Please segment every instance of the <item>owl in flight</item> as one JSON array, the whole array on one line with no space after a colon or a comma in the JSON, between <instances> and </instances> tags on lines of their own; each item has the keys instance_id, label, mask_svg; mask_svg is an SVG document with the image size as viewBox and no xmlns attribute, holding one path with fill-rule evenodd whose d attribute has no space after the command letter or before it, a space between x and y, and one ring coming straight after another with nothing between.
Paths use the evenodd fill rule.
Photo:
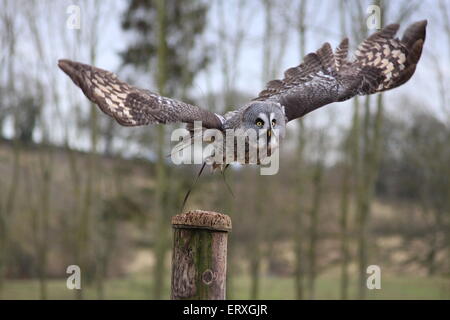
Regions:
<instances>
[{"instance_id":1,"label":"owl in flight","mask_svg":"<svg viewBox=\"0 0 450 320\"><path fill-rule=\"evenodd\" d=\"M348 38L344 39L333 53L330 43L325 43L320 49L305 56L301 64L285 71L283 80L271 80L264 90L253 100L237 109L221 115L193 105L159 95L150 91L135 87L119 80L115 74L92 66L68 60L59 60L59 67L64 71L92 102L98 105L102 111L112 117L122 126L137 126L155 123L165 123L185 122L192 135L194 122L199 120L203 129L215 129L221 132L240 129L254 129L257 133L257 140L276 148L284 137L287 122L301 117L318 108L331 103L346 100L358 95L367 95L384 91L400 86L410 79L420 58L425 38L427 21L423 20L409 26L401 39L395 38L399 25L392 24L373 34L360 44L352 59L348 59ZM229 164L220 164L213 162L213 167L223 167ZM221 148L227 148L225 141L221 141ZM246 155L244 163L250 161ZM238 161L234 157L231 162Z\"/></svg>"}]
</instances>

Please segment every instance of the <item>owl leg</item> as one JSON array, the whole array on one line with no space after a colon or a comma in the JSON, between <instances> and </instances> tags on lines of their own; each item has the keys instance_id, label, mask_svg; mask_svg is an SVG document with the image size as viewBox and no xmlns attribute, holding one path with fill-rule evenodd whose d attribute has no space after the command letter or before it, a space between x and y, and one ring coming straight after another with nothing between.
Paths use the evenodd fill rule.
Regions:
<instances>
[{"instance_id":1,"label":"owl leg","mask_svg":"<svg viewBox=\"0 0 450 320\"><path fill-rule=\"evenodd\" d=\"M194 181L190 188L189 189L184 198L181 208L181 213L183 212L185 205L188 199L191 192L196 184L204 169L206 165L206 162L204 162Z\"/></svg>"},{"instance_id":2,"label":"owl leg","mask_svg":"<svg viewBox=\"0 0 450 320\"><path fill-rule=\"evenodd\" d=\"M221 168L221 173L224 183L226 186L231 195L234 197L234 194L226 179L225 174L226 169L229 167L229 164L227 164Z\"/></svg>"}]
</instances>

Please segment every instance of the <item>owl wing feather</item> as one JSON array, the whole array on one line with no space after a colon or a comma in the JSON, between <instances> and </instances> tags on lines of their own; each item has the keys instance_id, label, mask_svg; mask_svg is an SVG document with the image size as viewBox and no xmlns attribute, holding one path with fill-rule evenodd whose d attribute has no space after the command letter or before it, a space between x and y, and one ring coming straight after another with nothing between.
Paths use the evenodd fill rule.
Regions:
<instances>
[{"instance_id":1,"label":"owl wing feather","mask_svg":"<svg viewBox=\"0 0 450 320\"><path fill-rule=\"evenodd\" d=\"M164 124L169 123L182 122L190 124L196 121L202 121L202 125L206 128L211 128L222 129L222 122L218 116L211 112L189 104L173 99L161 96L153 92L135 87L119 80L115 74L111 72L85 64L68 60L59 60L58 65L73 81L83 92L87 98L99 106L102 111L115 119L120 124L124 126L135 126L146 125L154 123L160 123Z\"/></svg>"},{"instance_id":2,"label":"owl wing feather","mask_svg":"<svg viewBox=\"0 0 450 320\"><path fill-rule=\"evenodd\" d=\"M273 80L269 82L264 90L254 100L261 101L270 100L278 102L285 107L285 111L288 121L301 117L314 110L329 103L346 100L356 95L367 95L391 89L400 86L410 79L420 58L425 39L427 20L414 23L407 28L402 39L394 38L399 26L398 24L392 24L373 34L360 44L355 53L355 58L351 61L347 60L348 48L348 39L343 40L333 53L330 43L325 43L320 49L305 56L303 63L296 67L286 70L282 80Z\"/></svg>"}]
</instances>

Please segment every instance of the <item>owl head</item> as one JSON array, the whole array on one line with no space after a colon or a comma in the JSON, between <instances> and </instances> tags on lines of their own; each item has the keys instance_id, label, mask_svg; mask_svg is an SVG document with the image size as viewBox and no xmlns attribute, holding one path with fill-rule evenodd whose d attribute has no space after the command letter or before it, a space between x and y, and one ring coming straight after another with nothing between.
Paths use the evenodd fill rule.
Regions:
<instances>
[{"instance_id":1,"label":"owl head","mask_svg":"<svg viewBox=\"0 0 450 320\"><path fill-rule=\"evenodd\" d=\"M244 112L242 116L241 128L245 130L252 129L256 131L259 140L264 140L268 145L269 143L274 147L278 147L280 140L285 137L286 123L286 117L283 108L280 103L268 101L257 101L251 103Z\"/></svg>"}]
</instances>

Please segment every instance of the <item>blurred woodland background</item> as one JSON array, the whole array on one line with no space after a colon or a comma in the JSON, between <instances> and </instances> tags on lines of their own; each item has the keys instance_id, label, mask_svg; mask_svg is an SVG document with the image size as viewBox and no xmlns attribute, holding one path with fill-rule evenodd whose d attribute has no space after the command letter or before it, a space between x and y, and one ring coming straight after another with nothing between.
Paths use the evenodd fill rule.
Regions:
<instances>
[{"instance_id":1,"label":"blurred woodland background","mask_svg":"<svg viewBox=\"0 0 450 320\"><path fill-rule=\"evenodd\" d=\"M269 79L279 78L286 68L300 64L302 57L328 41L334 46L347 35L353 48L373 30L367 30L368 6L376 3L381 9L382 24L401 23L401 33L411 21L429 19L423 57L413 77L405 86L381 95L359 98L323 108L290 125L282 150L279 174L262 177L255 166L234 166L226 175L235 197L228 192L220 175L204 174L194 190L187 206L226 213L232 217L234 227L229 239L227 298L317 299L450 298L450 1L414 0L385 1L225 0L40 1L0 0L0 297L6 299L101 299L105 298L164 299L169 298L172 233L169 218L178 213L184 196L200 167L192 165L174 166L169 159L171 127L122 128L93 105L57 66L57 59L69 58L116 72L120 78L137 85L220 112L253 99ZM82 290L66 289L66 267L75 264L82 269ZM382 290L366 289L367 265L379 265L382 272ZM73 28L77 11L71 5L79 6L80 28Z\"/></svg>"}]
</instances>

